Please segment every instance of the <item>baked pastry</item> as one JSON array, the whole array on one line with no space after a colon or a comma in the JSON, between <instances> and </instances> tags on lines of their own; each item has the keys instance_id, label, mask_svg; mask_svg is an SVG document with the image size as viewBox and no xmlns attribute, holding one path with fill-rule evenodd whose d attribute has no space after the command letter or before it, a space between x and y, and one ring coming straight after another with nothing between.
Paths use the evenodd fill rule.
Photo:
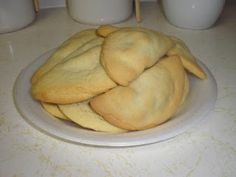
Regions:
<instances>
[{"instance_id":1,"label":"baked pastry","mask_svg":"<svg viewBox=\"0 0 236 177\"><path fill-rule=\"evenodd\" d=\"M189 49L184 42L176 37L172 36L169 36L169 37L175 44L167 53L168 56L177 55L181 57L181 60L186 70L193 74L199 78L202 79L206 78L206 75L199 65L198 65L195 57L194 57ZM101 25L96 31L99 36L106 37L111 33L116 31L120 29L120 28L112 26L113 25Z\"/></svg>"},{"instance_id":2,"label":"baked pastry","mask_svg":"<svg viewBox=\"0 0 236 177\"><path fill-rule=\"evenodd\" d=\"M135 80L127 86L118 86L106 92L91 99L90 104L93 110L103 117L106 120L112 124L123 129L130 130L141 130L153 127L167 121L178 109L182 102L184 94L184 90L186 82L186 74L179 56L173 56L171 57L165 58L150 68L146 70Z\"/></svg>"},{"instance_id":3,"label":"baked pastry","mask_svg":"<svg viewBox=\"0 0 236 177\"><path fill-rule=\"evenodd\" d=\"M71 120L77 124L85 128L91 129L97 131L105 132L116 133L126 132L126 130L116 127L103 119L100 115L96 114L90 107L88 104L88 100L83 102L73 104L59 105L59 109Z\"/></svg>"},{"instance_id":4,"label":"baked pastry","mask_svg":"<svg viewBox=\"0 0 236 177\"><path fill-rule=\"evenodd\" d=\"M33 75L31 92L34 99L38 100L46 111L58 118L71 121L85 128L103 132L118 133L148 129L164 123L178 114L184 104L189 92L189 81L186 70L201 79L205 79L206 75L199 65L189 49L184 42L177 38L170 36L148 29L136 27L124 27L120 28L109 25L103 25L96 29L90 29L79 32L63 43Z\"/></svg>"},{"instance_id":5,"label":"baked pastry","mask_svg":"<svg viewBox=\"0 0 236 177\"><path fill-rule=\"evenodd\" d=\"M68 117L67 117L59 110L58 105L54 104L47 103L41 102L42 107L50 114L53 116L55 116L55 117L60 119L69 120Z\"/></svg>"},{"instance_id":6,"label":"baked pastry","mask_svg":"<svg viewBox=\"0 0 236 177\"><path fill-rule=\"evenodd\" d=\"M60 45L56 50L48 59L33 75L31 79L32 83L35 83L40 77L51 69L57 64L61 62L63 59L74 51L82 46L89 41L95 38L97 38L96 31L95 29L86 29L88 30L81 31L75 34Z\"/></svg>"},{"instance_id":7,"label":"baked pastry","mask_svg":"<svg viewBox=\"0 0 236 177\"><path fill-rule=\"evenodd\" d=\"M96 95L104 92L116 86L116 83L111 80L104 70L100 63L99 58L101 50L101 46L97 46L90 49L78 56L71 58L63 63L59 63L48 72L43 75L36 83L32 84L32 88L31 91L34 98L43 102L58 104L68 104L75 103L86 100Z\"/></svg>"},{"instance_id":8,"label":"baked pastry","mask_svg":"<svg viewBox=\"0 0 236 177\"><path fill-rule=\"evenodd\" d=\"M168 51L167 54L169 56L176 55L180 56L182 62L185 69L194 75L201 79L205 79L206 77L206 75L202 69L197 63L196 58L194 57L189 49L183 41L173 36L171 36L171 39L175 42L175 46Z\"/></svg>"},{"instance_id":9,"label":"baked pastry","mask_svg":"<svg viewBox=\"0 0 236 177\"><path fill-rule=\"evenodd\" d=\"M96 30L96 33L97 35L102 37L106 37L111 33L116 31L120 29L120 28L110 25L103 25L99 26Z\"/></svg>"},{"instance_id":10,"label":"baked pastry","mask_svg":"<svg viewBox=\"0 0 236 177\"><path fill-rule=\"evenodd\" d=\"M94 47L102 45L102 44L104 40L104 38L100 37L96 36L98 37L96 37L89 41L83 44L82 46L71 53L66 57L64 59L63 58L61 62L64 62L70 59L70 58L78 56L90 49Z\"/></svg>"},{"instance_id":11,"label":"baked pastry","mask_svg":"<svg viewBox=\"0 0 236 177\"><path fill-rule=\"evenodd\" d=\"M101 57L101 62L105 70L110 77L114 81L120 85L126 86L132 81L136 79L145 69L150 67L155 64L158 60L166 54L168 50L174 46L174 42L170 38L163 34L158 32L147 29L135 27L128 27L126 28L121 28L111 33L106 37L102 46Z\"/></svg>"}]
</instances>

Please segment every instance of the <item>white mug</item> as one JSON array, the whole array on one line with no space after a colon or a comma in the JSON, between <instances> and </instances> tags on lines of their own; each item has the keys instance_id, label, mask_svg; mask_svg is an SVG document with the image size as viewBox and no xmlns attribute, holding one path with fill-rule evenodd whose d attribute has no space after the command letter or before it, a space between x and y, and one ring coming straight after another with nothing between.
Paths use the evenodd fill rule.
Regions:
<instances>
[{"instance_id":1,"label":"white mug","mask_svg":"<svg viewBox=\"0 0 236 177\"><path fill-rule=\"evenodd\" d=\"M82 23L93 24L101 24L116 23L124 20L131 16L131 15L133 11L133 0L68 0L67 4L68 6L68 11L71 17L75 20Z\"/></svg>"},{"instance_id":2,"label":"white mug","mask_svg":"<svg viewBox=\"0 0 236 177\"><path fill-rule=\"evenodd\" d=\"M222 10L225 3L225 0L163 0L162 3L164 12L169 22L174 25L179 27L191 29L206 29L212 26L216 21L220 15Z\"/></svg>"},{"instance_id":3,"label":"white mug","mask_svg":"<svg viewBox=\"0 0 236 177\"><path fill-rule=\"evenodd\" d=\"M32 0L0 0L0 33L11 32L22 28L30 24L35 18L35 14L33 2Z\"/></svg>"}]
</instances>

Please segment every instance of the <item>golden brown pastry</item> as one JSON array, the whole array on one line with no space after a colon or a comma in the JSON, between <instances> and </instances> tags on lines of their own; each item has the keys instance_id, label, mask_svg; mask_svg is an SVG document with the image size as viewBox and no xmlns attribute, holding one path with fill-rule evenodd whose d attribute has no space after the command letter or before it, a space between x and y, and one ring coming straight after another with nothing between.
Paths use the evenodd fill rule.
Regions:
<instances>
[{"instance_id":1,"label":"golden brown pastry","mask_svg":"<svg viewBox=\"0 0 236 177\"><path fill-rule=\"evenodd\" d=\"M166 54L168 50L174 46L174 42L168 37L163 34L148 29L133 27L128 27L126 28L121 28L118 30L109 34L105 39L102 47L101 58L101 62L105 69L107 73L112 79L114 81L120 85L126 86L132 81L138 77L144 70L146 68L150 67L156 63L160 58Z\"/></svg>"},{"instance_id":2,"label":"golden brown pastry","mask_svg":"<svg viewBox=\"0 0 236 177\"><path fill-rule=\"evenodd\" d=\"M88 101L84 101L79 103L63 105L59 105L60 110L71 120L81 126L85 128L91 129L97 131L113 133L117 133L126 132L126 130L116 127L106 121L100 116L93 111L88 104Z\"/></svg>"},{"instance_id":3,"label":"golden brown pastry","mask_svg":"<svg viewBox=\"0 0 236 177\"><path fill-rule=\"evenodd\" d=\"M98 36L105 37L109 35L111 33L120 29L120 28L110 25L101 25L101 26L97 28L96 32Z\"/></svg>"},{"instance_id":4,"label":"golden brown pastry","mask_svg":"<svg viewBox=\"0 0 236 177\"><path fill-rule=\"evenodd\" d=\"M171 40L175 43L174 47L170 49L167 53L168 56L177 55L179 55L180 56L184 66L188 71L196 76L201 79L205 79L206 77L206 75L199 65L197 63L195 58L191 53L191 52L188 47L187 47L183 41L173 36L170 36ZM106 37L111 33L116 31L120 29L120 28L110 25L101 25L96 31L99 36Z\"/></svg>"},{"instance_id":5,"label":"golden brown pastry","mask_svg":"<svg viewBox=\"0 0 236 177\"><path fill-rule=\"evenodd\" d=\"M124 27L120 28L109 25L103 25L96 29L92 29L81 31L65 41L33 75L31 92L33 97L40 102L45 110L56 117L73 121L82 127L98 131L114 133L148 129L161 124L178 114L184 104L189 92L189 81L185 69L194 75L202 79L207 77L188 48L180 39L157 32L149 29L134 27Z\"/></svg>"},{"instance_id":6,"label":"golden brown pastry","mask_svg":"<svg viewBox=\"0 0 236 177\"><path fill-rule=\"evenodd\" d=\"M31 80L33 84L34 83L44 74L52 68L57 64L61 62L64 58L83 45L89 41L95 38L97 38L96 31L95 29L88 29L79 32L74 35L61 44L56 50L49 58L33 75Z\"/></svg>"},{"instance_id":7,"label":"golden brown pastry","mask_svg":"<svg viewBox=\"0 0 236 177\"><path fill-rule=\"evenodd\" d=\"M102 94L91 99L90 104L92 108L106 120L112 124L123 129L130 130L141 130L153 127L167 121L178 109L183 99L186 74L179 56L173 56L163 59L149 69L145 70L139 77L127 86L118 86Z\"/></svg>"},{"instance_id":8,"label":"golden brown pastry","mask_svg":"<svg viewBox=\"0 0 236 177\"><path fill-rule=\"evenodd\" d=\"M65 104L76 103L90 98L96 95L104 92L116 86L116 83L111 80L104 70L100 63L99 58L101 50L101 46L97 46L90 49L78 56L72 58L62 63L58 64L52 69L48 72L43 75L37 82L32 85L31 91L34 98L43 102L53 103L58 104Z\"/></svg>"},{"instance_id":9,"label":"golden brown pastry","mask_svg":"<svg viewBox=\"0 0 236 177\"><path fill-rule=\"evenodd\" d=\"M171 39L175 42L175 46L167 52L167 54L168 56L177 55L181 57L181 60L186 70L193 74L199 78L201 79L205 79L206 77L206 75L199 65L197 63L196 58L192 55L190 50L189 49L184 43L183 41L175 37L171 36Z\"/></svg>"},{"instance_id":10,"label":"golden brown pastry","mask_svg":"<svg viewBox=\"0 0 236 177\"><path fill-rule=\"evenodd\" d=\"M79 48L74 51L66 57L63 60L62 58L62 62L66 62L65 61L70 59L70 58L78 56L90 49L96 46L98 46L102 45L102 44L104 40L104 38L100 37L96 37L91 40L85 43Z\"/></svg>"},{"instance_id":11,"label":"golden brown pastry","mask_svg":"<svg viewBox=\"0 0 236 177\"><path fill-rule=\"evenodd\" d=\"M41 102L42 107L50 114L53 116L54 116L61 119L68 120L69 120L68 117L67 117L59 110L58 105L54 104L47 103Z\"/></svg>"}]
</instances>

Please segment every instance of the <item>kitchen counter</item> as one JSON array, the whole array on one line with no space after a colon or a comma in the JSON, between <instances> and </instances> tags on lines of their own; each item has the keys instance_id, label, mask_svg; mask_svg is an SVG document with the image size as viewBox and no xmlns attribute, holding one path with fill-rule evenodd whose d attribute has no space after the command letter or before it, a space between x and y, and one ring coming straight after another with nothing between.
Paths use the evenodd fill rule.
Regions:
<instances>
[{"instance_id":1,"label":"kitchen counter","mask_svg":"<svg viewBox=\"0 0 236 177\"><path fill-rule=\"evenodd\" d=\"M15 81L21 70L43 53L58 46L61 42L76 32L92 26L77 23L69 17L65 8L58 8L41 10L36 20L29 26L19 31L0 35L0 177L95 177L154 177L158 176L173 177L234 177L236 173L236 78L236 4L226 6L221 17L213 28L201 31L176 28L167 22L157 4L152 2L142 4L142 22L137 25L134 16L116 26L141 26L155 29L180 38L186 42L194 55L198 58L210 69L218 84L218 94L215 106L203 122L193 127L185 133L167 141L143 146L124 148L95 147L65 142L40 132L27 123L18 112L15 106L12 93Z\"/></svg>"}]
</instances>

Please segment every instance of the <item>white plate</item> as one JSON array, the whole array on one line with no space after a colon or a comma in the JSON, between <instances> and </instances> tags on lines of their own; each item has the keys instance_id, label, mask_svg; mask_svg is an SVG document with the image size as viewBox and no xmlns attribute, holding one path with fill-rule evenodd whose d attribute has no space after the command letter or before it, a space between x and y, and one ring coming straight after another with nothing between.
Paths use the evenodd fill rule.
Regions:
<instances>
[{"instance_id":1,"label":"white plate","mask_svg":"<svg viewBox=\"0 0 236 177\"><path fill-rule=\"evenodd\" d=\"M163 124L154 128L142 131L132 132L120 134L109 134L87 130L68 122L54 118L44 111L39 103L32 99L30 92L30 80L33 73L48 57L52 51L51 51L44 54L38 58L21 72L16 81L14 91L14 97L16 106L20 113L24 118L24 119L40 131L52 136L69 142L100 146L111 146L115 147L143 145L163 141L172 138L188 130L191 126L195 125L207 116L207 114L214 106L217 94L217 87L215 79L207 68L203 63L198 62L207 74L207 79L201 80L191 76L189 76L190 80L190 92L185 104L180 112L174 118Z\"/></svg>"}]
</instances>

